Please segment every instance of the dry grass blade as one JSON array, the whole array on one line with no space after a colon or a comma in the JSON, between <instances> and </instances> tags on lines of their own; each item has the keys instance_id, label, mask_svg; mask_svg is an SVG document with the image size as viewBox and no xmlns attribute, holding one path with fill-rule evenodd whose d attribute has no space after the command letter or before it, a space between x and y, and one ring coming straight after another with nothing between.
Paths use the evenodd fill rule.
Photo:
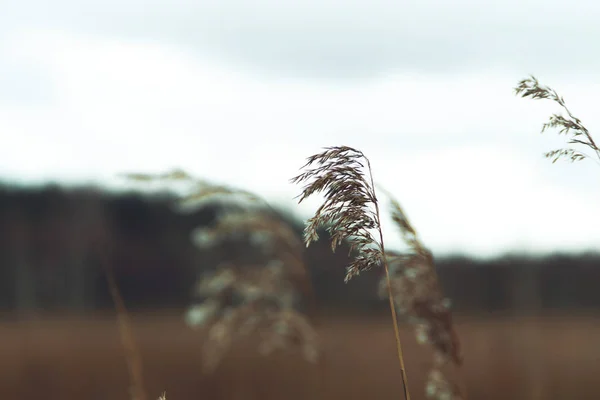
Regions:
<instances>
[{"instance_id":1,"label":"dry grass blade","mask_svg":"<svg viewBox=\"0 0 600 400\"><path fill-rule=\"evenodd\" d=\"M144 384L143 373L143 364L140 350L137 346L133 332L131 320L118 286L111 264L109 260L111 250L111 246L101 247L100 258L100 263L106 279L110 295L115 308L119 333L124 351L130 382L130 393L132 400L147 400L148 398ZM106 237L101 241L105 243Z\"/></svg>"},{"instance_id":2,"label":"dry grass blade","mask_svg":"<svg viewBox=\"0 0 600 400\"><path fill-rule=\"evenodd\" d=\"M516 95L519 95L524 98L541 99L548 99L553 101L560 105L567 115L566 117L559 114L553 114L546 123L542 126L542 132L549 128L559 128L559 133L571 136L567 144L582 145L591 149L600 161L600 150L587 129L577 117L575 117L567 107L563 98L553 89L547 86L540 85L538 81L535 77L531 76L529 78L521 80L514 90ZM551 159L553 163L562 158L567 158L574 162L590 157L586 154L572 148L564 148L555 150L545 153L545 157Z\"/></svg>"},{"instance_id":3,"label":"dry grass blade","mask_svg":"<svg viewBox=\"0 0 600 400\"><path fill-rule=\"evenodd\" d=\"M312 242L318 240L317 229L321 226L325 226L330 234L332 251L345 240L350 246L350 252L356 255L347 270L345 281L377 265L383 265L386 273L389 304L392 316L405 398L410 399L403 356L391 286L389 271L381 227L379 208L369 160L361 151L345 146L327 147L324 152L311 156L301 170L306 171L291 179L293 183L307 182L299 198L299 202L316 193L325 192L325 201L308 221L304 231L305 242L307 246Z\"/></svg>"},{"instance_id":4,"label":"dry grass blade","mask_svg":"<svg viewBox=\"0 0 600 400\"><path fill-rule=\"evenodd\" d=\"M105 266L105 274L112 299L117 313L118 325L123 347L125 350L125 356L130 377L130 388L132 400L147 400L147 396L143 379L143 370L142 366L141 353L136 344L132 330L132 325L126 308L117 285L113 272L106 264Z\"/></svg>"}]
</instances>

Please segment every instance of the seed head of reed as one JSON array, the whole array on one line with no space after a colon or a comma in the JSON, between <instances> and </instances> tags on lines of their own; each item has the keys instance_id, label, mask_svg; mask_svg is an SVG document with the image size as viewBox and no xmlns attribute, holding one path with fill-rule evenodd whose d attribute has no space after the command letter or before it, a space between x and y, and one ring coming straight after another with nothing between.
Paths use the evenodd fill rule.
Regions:
<instances>
[{"instance_id":1,"label":"seed head of reed","mask_svg":"<svg viewBox=\"0 0 600 400\"><path fill-rule=\"evenodd\" d=\"M408 247L408 251L403 253L388 251L387 254L393 295L399 314L403 315L416 328L418 342L432 344L436 354L435 358L440 363L450 361L459 366L462 362L458 338L453 327L450 306L450 299L444 296L435 268L433 256L430 250L424 246L415 229L410 222L400 204L386 192L390 198L392 218ZM386 280L382 278L379 285L379 295L385 298L387 284Z\"/></svg>"},{"instance_id":2,"label":"seed head of reed","mask_svg":"<svg viewBox=\"0 0 600 400\"><path fill-rule=\"evenodd\" d=\"M408 251L404 253L390 251L386 253L390 271L391 289L398 313L405 318L414 328L418 343L431 345L434 351L433 366L428 377L426 392L429 398L455 400L464 399L458 385L448 381L441 368L450 363L460 367L462 363L459 341L453 325L449 299L444 296L435 267L432 253L424 246L417 233L398 201L386 192L391 201L391 216L408 247ZM379 295L383 298L387 296L387 280L381 279L379 286Z\"/></svg>"},{"instance_id":3,"label":"seed head of reed","mask_svg":"<svg viewBox=\"0 0 600 400\"><path fill-rule=\"evenodd\" d=\"M421 242L398 202L392 199L392 218L399 227L404 240L411 250L407 253L386 252L381 227L379 204L375 191L369 160L358 150L345 146L326 148L324 152L310 157L302 168L304 172L292 179L293 183L306 182L299 201L319 192L325 192L325 201L307 222L304 234L306 245L318 239L317 230L318 226L326 226L331 236L332 252L343 241L350 243L350 251L357 254L347 271L346 280L374 266L382 265L387 273L380 283L380 293L389 299L394 325L398 355L401 366L405 398L410 399L396 318L396 313L407 316L415 326L418 338L431 344L436 351L435 363L427 387L427 392L436 399L458 400L462 398L456 386L449 384L437 369L449 360L461 364L457 337L453 329L448 300L443 297L433 263L433 257Z\"/></svg>"},{"instance_id":4,"label":"seed head of reed","mask_svg":"<svg viewBox=\"0 0 600 400\"><path fill-rule=\"evenodd\" d=\"M188 324L193 327L208 326L208 338L204 345L204 355L203 360L206 373L214 370L232 344L233 340L257 331L261 332L262 340L259 346L260 353L266 355L276 350L283 350L299 346L303 356L308 362L317 362L320 353L317 335L308 318L296 309L300 292L291 282L283 262L276 259L265 265L220 264L214 272L204 274L196 286L194 295L207 299L198 305L191 307L186 318Z\"/></svg>"},{"instance_id":5,"label":"seed head of reed","mask_svg":"<svg viewBox=\"0 0 600 400\"><path fill-rule=\"evenodd\" d=\"M216 255L219 260L217 267L203 266L192 292L196 303L189 308L185 318L188 325L195 328L203 327L208 329L207 339L203 345L203 362L205 372L211 372L216 368L235 340L254 332L259 332L262 339L259 345L259 352L266 355L274 351L298 347L306 361L317 362L321 352L318 336L308 317L301 309L303 300L314 301L309 277L303 261L303 244L290 227L277 217L267 203L255 194L194 178L181 170L176 170L165 174L157 175L134 174L128 177L146 182L171 182L175 181L187 183L187 193L179 198L178 204L181 210L188 211L195 209L210 201L218 200L222 203L243 201L243 206L230 209L218 217L216 223L208 227L197 228L192 232L191 240L198 250Z\"/></svg>"},{"instance_id":6,"label":"seed head of reed","mask_svg":"<svg viewBox=\"0 0 600 400\"><path fill-rule=\"evenodd\" d=\"M211 371L217 366L234 339L259 330L263 339L258 350L263 354L268 354L275 350L296 347L300 347L304 358L311 362L317 362L320 352L317 334L308 317L301 312L302 299L311 299L312 294L306 269L302 260L301 243L289 227L273 218L255 213L238 213L225 214L214 227L201 229L193 234L195 243L205 249L210 248L220 254L221 262L215 270L202 273L194 290L194 297L203 300L200 304L191 307L187 315L187 323L192 326L209 326L208 340L204 346L204 359L206 371ZM249 243L255 251L254 257L232 251L240 242Z\"/></svg>"},{"instance_id":7,"label":"seed head of reed","mask_svg":"<svg viewBox=\"0 0 600 400\"><path fill-rule=\"evenodd\" d=\"M519 95L524 98L541 99L547 99L555 102L566 112L566 116L558 114L552 114L547 123L543 123L542 132L549 128L559 128L559 134L563 134L569 137L568 144L576 145L585 148L589 148L596 156L600 161L600 149L587 129L577 117L575 117L567 107L563 97L559 96L555 90L547 86L540 85L538 81L535 77L531 76L529 78L521 80L514 90L516 95ZM553 163L562 158L566 158L572 161L580 161L591 156L582 151L571 148L558 149L545 153L545 157L551 159Z\"/></svg>"},{"instance_id":8,"label":"seed head of reed","mask_svg":"<svg viewBox=\"0 0 600 400\"><path fill-rule=\"evenodd\" d=\"M380 220L379 208L369 160L361 151L347 146L328 147L323 152L310 157L301 169L305 171L290 180L294 183L306 182L300 197L299 202L316 193L325 192L325 201L317 210L314 216L308 220L304 232L306 247L318 239L317 228L325 226L331 238L331 248L334 252L343 241L349 244L349 252L355 255L347 269L345 281L375 266L383 265L386 272L389 304L393 322L397 353L400 366L405 400L410 400L401 342L396 317L395 306L392 295L387 262Z\"/></svg>"},{"instance_id":9,"label":"seed head of reed","mask_svg":"<svg viewBox=\"0 0 600 400\"><path fill-rule=\"evenodd\" d=\"M384 251L384 247L380 234L380 225L377 200L370 170L369 162L362 152L347 146L325 148L324 152L310 157L302 169L306 171L290 180L294 183L307 182L299 199L299 203L314 194L324 192L325 200L313 217L308 219L304 232L304 238L306 246L319 239L317 231L320 226L325 226L331 236L331 247L333 252L344 240L350 245L350 252L357 254L347 269L346 281L357 275L382 263ZM364 169L368 170L369 176L365 175Z\"/></svg>"}]
</instances>

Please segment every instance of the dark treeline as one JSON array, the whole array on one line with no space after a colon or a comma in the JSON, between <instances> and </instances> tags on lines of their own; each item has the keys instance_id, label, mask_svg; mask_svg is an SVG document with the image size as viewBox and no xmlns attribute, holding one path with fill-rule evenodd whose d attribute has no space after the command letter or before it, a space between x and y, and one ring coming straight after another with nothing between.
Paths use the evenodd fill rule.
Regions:
<instances>
[{"instance_id":1,"label":"dark treeline","mask_svg":"<svg viewBox=\"0 0 600 400\"><path fill-rule=\"evenodd\" d=\"M172 206L172 197L167 194L113 193L90 187L66 188L51 185L42 187L13 187L4 184L0 189L0 309L14 315L31 312L59 311L80 312L112 308L103 268L113 268L123 297L130 309L185 308L190 302L191 289L200 271L216 262L209 255L200 253L188 239L193 228L212 223L219 210L217 206L206 207L190 214L177 213ZM436 263L445 290L459 312L468 313L505 312L539 312L543 310L600 310L600 254L565 255L556 254L543 257L506 256L490 260L480 260L458 256L438 258ZM318 302L325 308L371 311L385 309L385 302L376 297L376 287L382 271L371 271L345 285L343 281L348 252L342 248L332 255L326 236L319 243L306 249L305 260L311 274ZM278 211L279 215L301 235L304 223L289 212Z\"/></svg>"}]
</instances>

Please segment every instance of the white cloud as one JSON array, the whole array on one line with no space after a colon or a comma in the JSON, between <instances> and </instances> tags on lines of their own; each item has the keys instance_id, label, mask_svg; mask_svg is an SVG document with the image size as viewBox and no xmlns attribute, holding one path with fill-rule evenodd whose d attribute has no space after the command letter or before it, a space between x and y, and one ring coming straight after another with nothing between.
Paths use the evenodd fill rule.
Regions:
<instances>
[{"instance_id":1,"label":"white cloud","mask_svg":"<svg viewBox=\"0 0 600 400\"><path fill-rule=\"evenodd\" d=\"M550 165L540 153L565 142L554 134L537 135L542 123L555 108L548 104L515 98L511 90L521 76L486 71L452 76L398 73L380 76L379 80L344 83L285 79L247 73L233 66L211 62L184 48L151 42L72 35L67 32L41 30L13 36L1 49L7 58L46 71L47 86L53 88L53 95L40 104L0 104L0 134L5 145L0 149L0 169L6 178L21 177L28 180L55 179L69 181L95 179L115 186L114 175L130 171L158 172L178 166L204 177L254 190L270 199L291 199L301 189L288 183L308 156L325 146L345 144L360 148L371 158L376 179L398 197L427 242L436 251L466 251L484 254L519 247L543 250L595 247L600 239L600 215L597 211L600 194L587 183L598 179L598 167L591 163L576 165ZM593 107L599 87L560 80L549 82L542 80L560 90L576 113L594 130L600 124ZM307 215L316 203L297 208Z\"/></svg>"},{"instance_id":2,"label":"white cloud","mask_svg":"<svg viewBox=\"0 0 600 400\"><path fill-rule=\"evenodd\" d=\"M320 78L326 80L369 79L378 74L397 72L429 73L434 74L457 73L478 68L503 68L511 71L546 72L558 74L595 73L600 66L600 58L594 50L600 33L600 26L597 21L600 10L598 3L590 0L563 1L549 0L486 2L471 0L452 1L428 0L405 2L382 0L361 1L323 0L283 1L276 0L242 1L205 0L201 1L177 0L166 2L131 0L111 1L56 0L51 2L39 0L21 0L10 5L0 16L0 31L20 28L65 29L75 34L89 34L128 40L152 41L170 46L185 46L203 56L223 59L272 75Z\"/></svg>"}]
</instances>

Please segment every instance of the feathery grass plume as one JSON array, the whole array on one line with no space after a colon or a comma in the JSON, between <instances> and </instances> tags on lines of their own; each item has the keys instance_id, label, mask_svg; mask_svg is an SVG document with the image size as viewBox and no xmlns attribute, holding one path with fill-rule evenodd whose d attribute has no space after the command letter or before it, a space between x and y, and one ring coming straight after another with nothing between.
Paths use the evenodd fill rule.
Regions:
<instances>
[{"instance_id":1,"label":"feathery grass plume","mask_svg":"<svg viewBox=\"0 0 600 400\"><path fill-rule=\"evenodd\" d=\"M302 300L307 298L314 302L309 276L303 260L303 247L301 241L288 225L275 216L268 203L252 193L197 179L180 170L158 175L128 174L128 178L146 182L188 182L187 194L180 197L178 203L182 210L189 210L218 197L223 202L242 198L246 207L238 207L219 216L212 226L194 229L190 238L196 247L206 252L211 251L221 260L215 268L204 268L195 286L193 296L201 302L191 306L186 314L186 322L192 327L208 327L208 338L203 347L203 360L205 372L213 371L236 339L257 331L262 335L259 352L267 355L275 350L299 347L305 359L311 362L317 362L321 352L318 336L309 318L300 311Z\"/></svg>"},{"instance_id":2,"label":"feathery grass plume","mask_svg":"<svg viewBox=\"0 0 600 400\"><path fill-rule=\"evenodd\" d=\"M567 107L563 97L559 96L555 90L547 86L540 85L538 81L534 76L530 76L530 78L524 79L519 82L518 86L514 88L515 94L519 95L523 98L542 99L549 99L559 104L567 114L566 117L559 114L552 114L547 123L543 123L542 132L549 128L559 128L559 134L571 135L567 144L582 145L591 149L600 161L600 150L587 129L577 117L575 117ZM572 148L565 148L551 151L544 154L546 158L550 158L554 164L559 158L568 158L573 162L582 160L591 156Z\"/></svg>"},{"instance_id":3,"label":"feathery grass plume","mask_svg":"<svg viewBox=\"0 0 600 400\"><path fill-rule=\"evenodd\" d=\"M397 352L400 365L405 399L410 399L404 362L386 254L381 227L379 207L369 159L360 151L347 146L326 147L323 152L309 157L306 164L301 168L304 172L291 179L292 183L307 182L300 196L299 203L314 194L324 192L325 201L307 222L304 233L306 247L318 240L317 229L321 226L326 226L331 238L332 251L345 240L350 244L350 253L356 255L347 269L345 281L375 266L383 265L386 274L389 303L393 321Z\"/></svg>"},{"instance_id":4,"label":"feathery grass plume","mask_svg":"<svg viewBox=\"0 0 600 400\"><path fill-rule=\"evenodd\" d=\"M192 326L202 326L214 321L209 330L209 338L204 347L204 359L206 371L213 371L235 338L259 330L263 338L259 351L266 355L276 350L299 346L305 359L311 362L318 361L320 351L317 335L308 318L300 312L301 299L312 296L309 278L302 259L302 244L288 226L272 217L257 213L235 212L222 216L214 227L204 228L192 234L194 242L204 248L211 248L221 255L222 261L214 271L204 272L193 293L197 298L206 299L202 303L191 308L187 316L187 322ZM236 253L232 248L242 248L243 243L248 243L252 249L258 250L259 254L252 257L242 252Z\"/></svg>"},{"instance_id":5,"label":"feathery grass plume","mask_svg":"<svg viewBox=\"0 0 600 400\"><path fill-rule=\"evenodd\" d=\"M259 329L263 338L259 347L260 354L267 355L277 350L299 346L305 359L310 362L317 362L319 355L318 336L307 318L294 309L295 293L289 288L285 278L283 263L274 262L266 267L256 268L245 265L224 265L214 274L204 277L197 292L210 296L209 304L197 306L188 313L188 323L193 326L204 325L210 320L214 321L209 330L209 340L205 343L203 360L206 373L213 371L236 338L241 337Z\"/></svg>"},{"instance_id":6,"label":"feathery grass plume","mask_svg":"<svg viewBox=\"0 0 600 400\"><path fill-rule=\"evenodd\" d=\"M387 251L391 280L391 286L394 299L399 314L407 318L408 322L414 326L418 342L424 344L430 344L434 350L434 364L428 379L426 391L429 397L439 400L443 399L456 400L464 398L457 385L452 384L446 380L441 371L444 365L451 363L458 367L462 364L462 356L460 352L459 340L453 326L449 299L444 296L434 265L433 255L423 244L398 201L392 197L390 193L380 188L390 199L391 207L391 215L409 249L406 253ZM383 299L387 294L387 280L381 279L379 286L379 294Z\"/></svg>"},{"instance_id":7,"label":"feathery grass plume","mask_svg":"<svg viewBox=\"0 0 600 400\"><path fill-rule=\"evenodd\" d=\"M180 169L175 169L161 174L129 173L121 175L126 179L135 182L147 184L173 184L182 183L185 187L184 191L188 193L179 198L178 205L182 211L196 208L206 201L210 201L219 198L226 201L239 199L246 200L246 205L269 206L264 200L253 193L244 190L216 184L203 179L195 177Z\"/></svg>"},{"instance_id":8,"label":"feathery grass plume","mask_svg":"<svg viewBox=\"0 0 600 400\"><path fill-rule=\"evenodd\" d=\"M195 287L194 294L197 298L204 299L201 303L190 308L186 320L190 326L203 326L211 324L209 338L204 347L204 360L207 373L214 370L235 338L259 330L263 338L259 351L266 355L275 350L299 346L305 359L311 362L318 361L320 350L317 335L308 318L300 310L302 297L312 299L312 291L307 273L299 253L297 252L299 241L290 243L291 231L287 233L283 223L237 213L226 217L224 225L220 223L203 234L211 240L202 239L203 246L210 245L221 254L229 253L214 271L204 272ZM261 235L260 241L255 241L252 245L259 248L261 254L255 259L228 251L242 240L249 241ZM239 225L232 224L235 217L239 217ZM251 220L256 220L256 225L251 224Z\"/></svg>"}]
</instances>

